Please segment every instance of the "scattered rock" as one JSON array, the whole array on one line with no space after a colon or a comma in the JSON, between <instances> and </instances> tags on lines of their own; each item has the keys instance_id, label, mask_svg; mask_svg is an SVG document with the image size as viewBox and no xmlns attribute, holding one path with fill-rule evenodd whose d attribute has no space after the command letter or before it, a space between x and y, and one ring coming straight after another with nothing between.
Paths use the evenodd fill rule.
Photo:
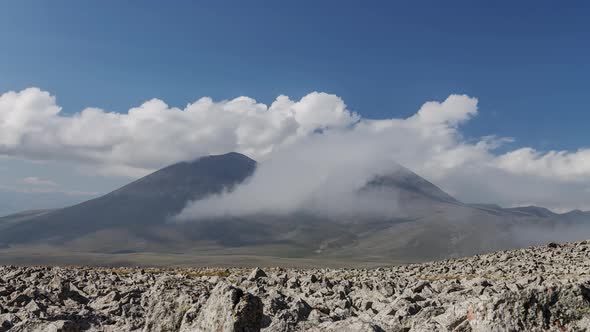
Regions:
<instances>
[{"instance_id":1,"label":"scattered rock","mask_svg":"<svg viewBox=\"0 0 590 332\"><path fill-rule=\"evenodd\" d=\"M589 331L590 321L590 241L555 244L451 260L374 269L285 269L281 268L231 269L139 269L37 267L0 266L0 331L57 331L66 332L89 331L225 331L269 331L393 331Z\"/></svg>"},{"instance_id":2,"label":"scattered rock","mask_svg":"<svg viewBox=\"0 0 590 332\"><path fill-rule=\"evenodd\" d=\"M261 278L266 277L267 277L267 274L261 269L257 267L253 270L252 271L248 277L248 280L251 281L255 281Z\"/></svg>"}]
</instances>

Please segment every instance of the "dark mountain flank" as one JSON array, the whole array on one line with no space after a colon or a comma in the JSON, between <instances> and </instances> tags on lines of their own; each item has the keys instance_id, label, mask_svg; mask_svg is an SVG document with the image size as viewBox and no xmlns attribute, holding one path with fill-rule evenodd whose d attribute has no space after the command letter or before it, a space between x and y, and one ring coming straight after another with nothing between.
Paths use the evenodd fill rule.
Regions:
<instances>
[{"instance_id":1,"label":"dark mountain flank","mask_svg":"<svg viewBox=\"0 0 590 332\"><path fill-rule=\"evenodd\" d=\"M204 157L191 162L182 162L166 167L101 197L70 207L53 211L20 223L5 231L0 237L2 242L24 242L48 238L53 239L70 238L96 231L116 227L139 229L165 223L167 219L179 213L189 201L196 200L212 194L220 193L224 189L229 190L253 174L256 167L255 161L241 154L231 153L223 155Z\"/></svg>"}]
</instances>

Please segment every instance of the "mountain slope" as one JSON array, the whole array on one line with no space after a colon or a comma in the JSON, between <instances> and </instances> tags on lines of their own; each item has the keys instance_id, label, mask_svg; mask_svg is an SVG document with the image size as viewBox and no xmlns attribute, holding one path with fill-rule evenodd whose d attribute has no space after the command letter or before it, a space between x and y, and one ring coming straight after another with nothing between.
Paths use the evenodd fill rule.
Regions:
<instances>
[{"instance_id":1,"label":"mountain slope","mask_svg":"<svg viewBox=\"0 0 590 332\"><path fill-rule=\"evenodd\" d=\"M140 230L146 227L164 223L169 218L179 213L188 201L199 199L211 194L219 193L225 189L230 189L251 175L255 171L256 161L237 153L230 153L225 155L204 157L192 162L181 162L162 169L101 197L70 207L54 211L22 222L0 235L0 241L9 242L23 242L47 238L57 239L70 238L98 230L121 226Z\"/></svg>"}]
</instances>

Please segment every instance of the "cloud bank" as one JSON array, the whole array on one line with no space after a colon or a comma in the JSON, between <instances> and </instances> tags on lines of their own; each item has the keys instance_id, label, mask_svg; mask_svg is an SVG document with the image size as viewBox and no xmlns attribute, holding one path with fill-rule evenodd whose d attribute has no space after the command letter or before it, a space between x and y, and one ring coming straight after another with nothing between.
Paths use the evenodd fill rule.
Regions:
<instances>
[{"instance_id":1,"label":"cloud bank","mask_svg":"<svg viewBox=\"0 0 590 332\"><path fill-rule=\"evenodd\" d=\"M539 204L555 209L590 208L590 148L574 151L538 151L530 146L499 154L496 149L509 139L490 136L473 141L462 138L460 126L478 114L477 99L463 95L451 95L446 100L427 102L410 118L376 120L364 118L348 109L342 99L334 95L314 92L296 101L280 95L269 107L245 96L217 102L205 97L182 108L170 107L161 100L153 99L122 113L115 113L96 108L88 108L72 115L63 115L54 96L35 87L19 91L0 94L0 155L29 160L53 160L66 161L88 172L139 177L168 164L205 155L237 151L259 160L262 165L250 182L249 187L222 198L211 198L210 204L219 204L216 199L231 199L247 208L251 202L238 198L250 196L264 202L253 205L263 209L271 205L278 209L289 210L315 197L329 197L339 192L349 192L367 178L398 163L411 169L464 201L473 202L491 202L506 205Z\"/></svg>"}]
</instances>

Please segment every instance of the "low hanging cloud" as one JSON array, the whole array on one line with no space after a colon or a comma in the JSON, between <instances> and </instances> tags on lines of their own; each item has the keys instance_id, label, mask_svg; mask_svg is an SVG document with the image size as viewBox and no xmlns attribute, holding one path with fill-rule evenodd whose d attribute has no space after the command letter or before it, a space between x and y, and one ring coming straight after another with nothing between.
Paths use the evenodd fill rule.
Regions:
<instances>
[{"instance_id":1,"label":"low hanging cloud","mask_svg":"<svg viewBox=\"0 0 590 332\"><path fill-rule=\"evenodd\" d=\"M494 151L510 138L485 137L474 143L464 141L459 130L460 125L477 115L477 99L462 95L452 95L442 102L428 102L414 115L406 119L374 120L362 119L349 128L333 130L327 134L311 135L292 144L278 147L266 158L252 178L232 192L228 192L189 204L179 216L180 220L221 216L237 216L255 214L282 214L303 211L335 217L345 217L355 213L365 215L372 213L378 216L399 216L396 200L389 196L359 196L359 191L374 177L392 172L401 164L434 182L460 199L469 202L491 202L506 205L525 205L538 204L560 210L567 210L580 207L585 208L590 197L584 189L587 184L582 180L559 175L547 176L543 168L532 174L519 172L520 168L506 167L504 163L511 154L495 155ZM515 160L524 164L538 162L535 157L528 160Z\"/></svg>"},{"instance_id":2,"label":"low hanging cloud","mask_svg":"<svg viewBox=\"0 0 590 332\"><path fill-rule=\"evenodd\" d=\"M206 155L237 151L260 161L259 169L247 185L233 193L208 199L209 206L225 206L226 199L245 210L274 208L288 211L299 206L339 204L342 193L350 193L370 177L388 170L398 163L418 173L464 201L497 203L505 205L537 204L555 209L590 208L590 149L542 152L527 146L504 153L496 153L498 147L511 139L491 135L474 141L463 139L460 126L478 114L477 99L463 95L451 95L446 100L426 102L413 116L403 119L372 120L364 118L349 110L342 99L334 95L314 92L296 101L280 95L269 107L245 96L217 102L205 97L181 108L171 107L161 100L153 99L122 113L113 113L97 108L88 108L72 115L63 115L53 95L36 88L30 88L19 92L6 92L0 96L0 155L29 160L56 160L69 163L87 172L136 178L169 164ZM202 206L190 206L186 213L204 210ZM216 212L208 208L210 213L232 213L219 208Z\"/></svg>"},{"instance_id":3,"label":"low hanging cloud","mask_svg":"<svg viewBox=\"0 0 590 332\"><path fill-rule=\"evenodd\" d=\"M391 155L384 154L382 150L383 146L378 144L370 144L359 136L358 131L345 130L333 132L329 135L319 134L304 138L296 143L279 148L258 165L256 172L244 185L238 186L235 191L214 196L193 203L179 216L180 220L186 219L232 215L236 216L256 214L281 215L297 212L308 212L317 215L333 217L345 217L355 213L365 216L373 214L381 216L394 214L396 208L389 196L364 194L360 195L359 190L365 186L372 175L382 174L393 170L398 167Z\"/></svg>"}]
</instances>

